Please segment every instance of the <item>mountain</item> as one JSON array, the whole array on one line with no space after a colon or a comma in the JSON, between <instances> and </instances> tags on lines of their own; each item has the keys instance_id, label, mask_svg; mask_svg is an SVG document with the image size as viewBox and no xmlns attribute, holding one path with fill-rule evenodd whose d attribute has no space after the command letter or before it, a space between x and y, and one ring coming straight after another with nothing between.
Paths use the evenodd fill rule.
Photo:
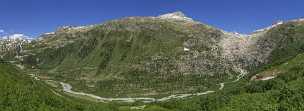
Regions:
<instances>
[{"instance_id":1,"label":"mountain","mask_svg":"<svg viewBox=\"0 0 304 111\"><path fill-rule=\"evenodd\" d=\"M44 75L56 80L65 81L70 83L78 89L86 89L86 92L111 97L123 97L171 95L172 94L201 92L217 88L219 83L225 81L233 81L242 70L240 66L235 66L221 55L222 50L220 44L221 40L224 38L224 34L219 30L203 24L188 19L181 12L163 15L156 17L131 17L110 21L106 23L85 28L69 27L60 28L55 34L43 35L43 38L33 42L26 47L30 47L29 49L25 48L26 53L23 64L32 66L42 70ZM149 94L143 93L147 91L152 92ZM113 95L113 91L118 94Z\"/></svg>"},{"instance_id":2,"label":"mountain","mask_svg":"<svg viewBox=\"0 0 304 111\"><path fill-rule=\"evenodd\" d=\"M28 36L27 36L23 34L10 34L12 35L7 35L0 37L0 59L2 59L8 57L13 57L18 58L22 50L23 45L30 43L33 39Z\"/></svg>"},{"instance_id":3,"label":"mountain","mask_svg":"<svg viewBox=\"0 0 304 111\"><path fill-rule=\"evenodd\" d=\"M284 104L292 105L288 102L289 97L275 98L285 93L286 89L293 89L294 93L301 93L300 84L302 68L300 64L304 48L304 20L300 19L277 23L271 26L248 35L228 32L194 20L181 12L176 12L153 17L130 17L109 21L102 24L76 27L72 26L66 26L59 28L54 32L44 34L34 40L14 39L0 40L1 61L15 65L26 75L30 75L35 81L40 81L59 92L74 97L98 101L150 102L156 103L148 106L149 108L179 110L234 110L233 107L242 109L241 102L264 107L271 106L270 110L284 109L288 110L291 107ZM171 100L178 98L185 98L185 101L179 100ZM281 89L277 84L284 85L285 89ZM248 106L248 110L259 110ZM277 99L286 101L278 103ZM186 107L186 105L193 105L193 107ZM286 63L289 68L284 68ZM251 100L258 103L250 103ZM266 104L257 104L261 102ZM187 97L195 97L190 99Z\"/></svg>"}]
</instances>

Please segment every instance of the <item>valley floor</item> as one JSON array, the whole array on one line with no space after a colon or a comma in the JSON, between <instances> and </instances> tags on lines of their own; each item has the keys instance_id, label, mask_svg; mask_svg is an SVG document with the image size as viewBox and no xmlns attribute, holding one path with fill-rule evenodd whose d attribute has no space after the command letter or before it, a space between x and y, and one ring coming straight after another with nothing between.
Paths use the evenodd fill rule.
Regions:
<instances>
[{"instance_id":1,"label":"valley floor","mask_svg":"<svg viewBox=\"0 0 304 111\"><path fill-rule=\"evenodd\" d=\"M216 92L214 91L207 91L198 93L190 94L178 94L172 95L158 99L156 98L146 98L142 97L128 98L106 98L98 96L95 95L82 92L77 92L72 90L72 86L70 84L61 82L59 83L62 85L63 91L69 94L77 95L81 96L85 96L90 98L95 99L102 102L114 102L112 101L119 102L127 102L127 103L140 101L145 103L158 102L162 102L167 101L173 99L181 99L193 96L199 96L208 94ZM223 88L223 86L220 87Z\"/></svg>"},{"instance_id":2,"label":"valley floor","mask_svg":"<svg viewBox=\"0 0 304 111\"><path fill-rule=\"evenodd\" d=\"M119 102L125 102L130 103L139 101L142 102L147 103L158 102L162 102L174 99L178 99L189 98L189 97L205 95L208 94L216 92L211 90L203 92L194 93L190 94L178 94L170 95L162 98L156 99L158 98L147 98L143 97L125 98L108 98L102 97L92 94L90 94L82 92L77 92L72 90L72 85L68 84L69 83L60 82L60 83L62 87L63 91L69 94L75 95L82 96L97 100L97 101L104 102L114 102L112 101ZM241 73L236 80L232 81L235 82L237 82L246 74L242 73ZM225 83L220 83L219 86L220 84L219 90L223 90L225 85ZM35 78L37 78L36 76Z\"/></svg>"}]
</instances>

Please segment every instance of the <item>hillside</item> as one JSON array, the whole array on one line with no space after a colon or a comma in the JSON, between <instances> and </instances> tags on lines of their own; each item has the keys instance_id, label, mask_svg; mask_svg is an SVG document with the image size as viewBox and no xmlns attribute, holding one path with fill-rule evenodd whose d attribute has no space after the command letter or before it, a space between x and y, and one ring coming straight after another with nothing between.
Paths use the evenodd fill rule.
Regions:
<instances>
[{"instance_id":1,"label":"hillside","mask_svg":"<svg viewBox=\"0 0 304 111\"><path fill-rule=\"evenodd\" d=\"M40 39L22 44L22 51L18 51L18 47L12 50L7 51L6 57L19 63L28 68L29 73L34 73L47 79L70 83L76 90L94 94L110 97L155 96L201 92L218 89L221 83L238 80L245 75L251 72L263 67L268 64L273 64L282 62L291 58L302 51L302 46L303 21L292 21L274 26L250 35L242 35L223 31L195 21L180 12L176 12L155 17L131 17L110 21L100 25L95 25L79 27L64 27L60 28L55 32L42 35ZM280 53L286 53L288 50L288 55ZM14 55L17 60L14 60Z\"/></svg>"},{"instance_id":2,"label":"hillside","mask_svg":"<svg viewBox=\"0 0 304 111\"><path fill-rule=\"evenodd\" d=\"M290 99L298 98L302 101L301 81L302 77L302 58L304 51L304 19L299 19L279 23L264 29L259 30L249 35L227 32L196 21L179 12L175 12L155 17L129 17L110 21L102 24L76 27L68 26L62 27L51 33L44 34L38 39L32 41L22 40L0 40L1 61L7 64L12 64L18 67L24 75L28 75L33 77L31 81L39 85L28 85L30 86L57 91L66 95L97 102L120 101L135 103L149 103L148 108L179 110L183 111L208 110L238 110L247 105L253 106L243 110L290 110L293 106L297 110L303 109L301 104L294 104ZM12 73L19 73L8 65L1 65L5 69L3 74ZM53 93L46 93L42 92L41 95L51 95L57 98ZM68 101L64 96L57 101ZM181 100L177 98L185 98Z\"/></svg>"},{"instance_id":3,"label":"hillside","mask_svg":"<svg viewBox=\"0 0 304 111\"><path fill-rule=\"evenodd\" d=\"M260 72L256 75L262 76L266 76L273 73L277 74L276 78L268 81L263 81L249 80L253 78L245 79L233 84L226 84L224 90L204 96L196 97L183 100L176 100L154 104L149 104L143 107L134 105L134 107L128 106L112 105L92 104L92 102L84 101L80 102L79 100L69 98L68 96L59 96L55 94L61 94L61 93L53 91L43 84L32 80L24 75L12 66L7 64L0 64L0 71L0 88L1 90L0 95L5 98L0 98L0 108L5 111L20 111L24 110L43 111L47 110L50 111L97 111L101 110L114 111L138 111L137 108L142 109L142 108L146 111L195 111L199 110L206 111L229 111L233 110L238 111L266 110L271 111L283 110L288 111L296 111L303 110L304 106L301 104L304 100L303 93L304 93L303 88L303 54L300 54L294 58L279 65L275 65L268 69ZM281 73L276 73L278 69Z\"/></svg>"},{"instance_id":4,"label":"hillside","mask_svg":"<svg viewBox=\"0 0 304 111\"><path fill-rule=\"evenodd\" d=\"M68 82L72 84L77 90L86 89L86 92L111 97L115 96L119 97L134 96L152 96L188 93L203 92L212 89L217 89L220 82L235 80L242 69L238 66L234 66L221 55L222 48L219 44L224 35L220 30L211 27L194 21L164 18L163 16L157 17L135 17L125 18L108 22L101 25L97 25L86 28L73 28L69 27L60 29L54 34L44 35L42 39L33 42L25 46L24 60L23 64L40 70L40 76L47 76L51 79ZM180 13L174 13L178 16L182 16ZM112 92L117 92L114 96ZM148 94L143 92L151 92Z\"/></svg>"},{"instance_id":5,"label":"hillside","mask_svg":"<svg viewBox=\"0 0 304 111\"><path fill-rule=\"evenodd\" d=\"M17 70L14 66L8 64L4 64L0 63L0 90L1 88L0 97L1 95L0 102L0 107L1 111L82 111L87 110L91 111L110 110L115 110L109 105L96 104L94 103L88 104L88 102L70 98L64 97L58 92L50 88L41 82L32 80L21 72Z\"/></svg>"},{"instance_id":6,"label":"hillside","mask_svg":"<svg viewBox=\"0 0 304 111\"><path fill-rule=\"evenodd\" d=\"M200 97L196 97L191 99L186 100L172 101L165 103L160 104L162 107L179 111L199 111L197 110L206 111L301 111L304 107L303 103L304 99L303 81L304 77L303 73L304 69L303 65L304 61L303 57L304 57L303 53L287 61L280 64L275 65L271 65L268 69L260 71L256 76L252 77L248 77L236 83L232 84L226 84L225 88L221 91L215 93ZM275 76L275 78L271 79L262 79L260 78L265 78ZM255 79L258 75L260 79Z\"/></svg>"}]
</instances>

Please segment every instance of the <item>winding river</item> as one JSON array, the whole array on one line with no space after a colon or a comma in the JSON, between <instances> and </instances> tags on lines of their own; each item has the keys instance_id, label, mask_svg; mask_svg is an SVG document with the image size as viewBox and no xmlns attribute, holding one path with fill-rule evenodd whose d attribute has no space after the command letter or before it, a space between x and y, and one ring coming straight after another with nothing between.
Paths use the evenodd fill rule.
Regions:
<instances>
[{"instance_id":1,"label":"winding river","mask_svg":"<svg viewBox=\"0 0 304 111\"><path fill-rule=\"evenodd\" d=\"M159 99L155 98L147 98L143 97L131 98L108 98L102 97L95 95L82 92L77 92L72 90L72 86L70 84L62 82L60 82L60 83L62 87L64 92L71 94L83 96L85 96L96 99L102 102L109 102L113 101L122 102L128 102L130 103L138 101L145 102L143 103L160 102L167 101L173 99L180 99L189 97L194 96L206 95L207 94L213 93L216 91L207 91L198 93L190 94L176 94L165 97ZM232 81L232 83L238 81L246 75L246 72L244 71L242 71L238 76L236 80ZM223 90L225 83L220 83L219 86L220 84L219 90Z\"/></svg>"},{"instance_id":2,"label":"winding river","mask_svg":"<svg viewBox=\"0 0 304 111\"><path fill-rule=\"evenodd\" d=\"M77 92L72 90L72 86L70 84L61 82L60 83L62 86L64 92L77 95L83 96L87 96L98 100L102 102L118 101L119 102L133 102L140 101L145 103L158 102L167 101L173 99L179 99L188 97L192 96L196 96L205 95L210 93L214 93L216 91L208 91L199 93L189 94L180 94L172 95L158 99L154 98L146 98L142 97L136 98L107 98L101 97L91 94L81 92Z\"/></svg>"}]
</instances>

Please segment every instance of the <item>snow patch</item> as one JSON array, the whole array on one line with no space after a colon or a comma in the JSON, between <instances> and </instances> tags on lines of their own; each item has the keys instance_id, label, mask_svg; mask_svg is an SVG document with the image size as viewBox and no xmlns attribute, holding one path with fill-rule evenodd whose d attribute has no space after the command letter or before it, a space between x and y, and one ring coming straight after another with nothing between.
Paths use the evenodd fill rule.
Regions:
<instances>
[{"instance_id":1,"label":"snow patch","mask_svg":"<svg viewBox=\"0 0 304 111\"><path fill-rule=\"evenodd\" d=\"M11 34L13 35L8 35L7 38L10 39L22 39L27 38L29 37L23 34Z\"/></svg>"},{"instance_id":2,"label":"snow patch","mask_svg":"<svg viewBox=\"0 0 304 111\"><path fill-rule=\"evenodd\" d=\"M7 35L1 37L2 39L11 40L9 41L22 40L30 41L34 39L24 34L18 33L15 34Z\"/></svg>"},{"instance_id":3,"label":"snow patch","mask_svg":"<svg viewBox=\"0 0 304 111\"><path fill-rule=\"evenodd\" d=\"M93 27L96 25L90 25L86 26L64 26L58 29L61 30L66 30L70 31L74 30L78 31L76 30L85 30ZM51 31L51 33L52 33L52 32Z\"/></svg>"},{"instance_id":4,"label":"snow patch","mask_svg":"<svg viewBox=\"0 0 304 111\"><path fill-rule=\"evenodd\" d=\"M184 46L184 51L190 51L190 49L185 47Z\"/></svg>"},{"instance_id":5,"label":"snow patch","mask_svg":"<svg viewBox=\"0 0 304 111\"><path fill-rule=\"evenodd\" d=\"M297 19L291 20L291 22L304 22L304 18L301 18Z\"/></svg>"},{"instance_id":6,"label":"snow patch","mask_svg":"<svg viewBox=\"0 0 304 111\"><path fill-rule=\"evenodd\" d=\"M163 19L179 20L186 21L193 21L193 19L185 16L186 15L181 12L173 12L175 13L170 13L158 16L158 18Z\"/></svg>"},{"instance_id":7,"label":"snow patch","mask_svg":"<svg viewBox=\"0 0 304 111\"><path fill-rule=\"evenodd\" d=\"M269 30L280 25L284 24L284 22L283 21L280 21L276 22L272 25L268 27L254 31L257 32L261 32Z\"/></svg>"},{"instance_id":8,"label":"snow patch","mask_svg":"<svg viewBox=\"0 0 304 111\"><path fill-rule=\"evenodd\" d=\"M47 33L42 34L44 35L54 35L56 33L54 32L49 32Z\"/></svg>"}]
</instances>

